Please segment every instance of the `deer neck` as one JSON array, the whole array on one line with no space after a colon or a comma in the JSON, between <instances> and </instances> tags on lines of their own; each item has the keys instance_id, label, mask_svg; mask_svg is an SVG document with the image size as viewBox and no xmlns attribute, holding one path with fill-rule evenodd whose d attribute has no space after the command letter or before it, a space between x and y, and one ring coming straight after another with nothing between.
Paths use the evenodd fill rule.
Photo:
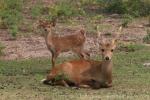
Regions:
<instances>
[{"instance_id":1,"label":"deer neck","mask_svg":"<svg viewBox=\"0 0 150 100\"><path fill-rule=\"evenodd\" d=\"M112 60L108 60L110 61L103 60L101 68L103 75L107 75L106 76L110 74L112 71L112 67L113 65Z\"/></svg>"},{"instance_id":2,"label":"deer neck","mask_svg":"<svg viewBox=\"0 0 150 100\"><path fill-rule=\"evenodd\" d=\"M51 41L52 35L52 31L50 29L49 32L46 33L45 38L46 44L50 39Z\"/></svg>"}]
</instances>

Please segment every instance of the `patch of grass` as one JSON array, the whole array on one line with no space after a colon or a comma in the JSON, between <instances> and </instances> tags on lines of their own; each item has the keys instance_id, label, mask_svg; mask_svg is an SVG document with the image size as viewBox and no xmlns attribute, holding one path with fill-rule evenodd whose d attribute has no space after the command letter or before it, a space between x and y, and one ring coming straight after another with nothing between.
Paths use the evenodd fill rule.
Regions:
<instances>
[{"instance_id":1,"label":"patch of grass","mask_svg":"<svg viewBox=\"0 0 150 100\"><path fill-rule=\"evenodd\" d=\"M118 49L120 51L130 52L134 52L140 50L144 48L144 46L140 44L133 44L135 43L126 44L120 43Z\"/></svg>"},{"instance_id":2,"label":"patch of grass","mask_svg":"<svg viewBox=\"0 0 150 100\"><path fill-rule=\"evenodd\" d=\"M147 35L143 38L143 42L148 43L150 44L150 30L147 30Z\"/></svg>"},{"instance_id":3,"label":"patch of grass","mask_svg":"<svg viewBox=\"0 0 150 100\"><path fill-rule=\"evenodd\" d=\"M33 18L37 18L42 16L44 11L44 4L43 6L42 2L38 1L37 3L32 6L31 11L31 15Z\"/></svg>"},{"instance_id":4,"label":"patch of grass","mask_svg":"<svg viewBox=\"0 0 150 100\"><path fill-rule=\"evenodd\" d=\"M149 68L144 67L143 64L145 62L150 61L150 49L149 47L145 47L140 49L133 52L123 53L125 52L116 52L114 55L113 59L114 63L113 74L113 86L112 88L108 88L96 90L88 89L75 89L58 86L55 86L45 85L40 82L40 80L46 77L47 72L51 67L50 59L46 59L42 58L36 59L21 60L15 61L17 60L11 61L0 61L0 91L1 99L7 100L9 99L14 100L18 99L25 100L29 99L32 100L39 99L43 100L43 99L47 100L51 99L51 100L55 99L60 100L64 100L68 99L75 100L86 100L91 100L96 99L94 100L100 99L105 100L109 99L114 100L118 99L125 100L129 99L132 100L134 99L139 100L148 100L150 97L150 87L149 85L150 81L150 77ZM61 63L67 60L68 62L71 58L59 58L57 63ZM97 60L101 59L99 57L95 59Z\"/></svg>"},{"instance_id":5,"label":"patch of grass","mask_svg":"<svg viewBox=\"0 0 150 100\"><path fill-rule=\"evenodd\" d=\"M93 22L96 23L100 24L104 18L104 16L100 14L93 16L92 19Z\"/></svg>"},{"instance_id":6,"label":"patch of grass","mask_svg":"<svg viewBox=\"0 0 150 100\"><path fill-rule=\"evenodd\" d=\"M16 36L18 32L18 28L20 21L21 23L22 17L22 13L23 1L21 0L3 0L1 1L3 5L0 6L2 6L0 10L1 10L0 13L0 18L2 21L2 25L3 25L9 29L9 31L13 37L17 37Z\"/></svg>"},{"instance_id":7,"label":"patch of grass","mask_svg":"<svg viewBox=\"0 0 150 100\"><path fill-rule=\"evenodd\" d=\"M67 18L78 15L80 15L84 14L84 12L82 8L80 7L79 6L75 1L69 0L62 0L60 1L55 4L50 6L49 9L49 14L50 18L58 18L62 19Z\"/></svg>"},{"instance_id":8,"label":"patch of grass","mask_svg":"<svg viewBox=\"0 0 150 100\"><path fill-rule=\"evenodd\" d=\"M4 45L3 46L1 42L0 44L0 56L3 55L3 49L5 48Z\"/></svg>"},{"instance_id":9,"label":"patch of grass","mask_svg":"<svg viewBox=\"0 0 150 100\"><path fill-rule=\"evenodd\" d=\"M110 2L109 0L108 6L106 8L107 11L113 13L124 14L128 14L135 17L144 16L148 16L150 13L150 1L148 0L111 0Z\"/></svg>"}]
</instances>

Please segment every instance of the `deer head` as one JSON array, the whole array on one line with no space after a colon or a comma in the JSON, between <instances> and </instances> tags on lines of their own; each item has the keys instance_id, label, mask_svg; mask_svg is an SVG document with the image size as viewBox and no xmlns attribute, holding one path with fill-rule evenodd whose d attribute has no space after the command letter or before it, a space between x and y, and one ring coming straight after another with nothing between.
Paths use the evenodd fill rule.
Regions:
<instances>
[{"instance_id":1,"label":"deer head","mask_svg":"<svg viewBox=\"0 0 150 100\"><path fill-rule=\"evenodd\" d=\"M39 20L39 27L42 28L47 32L49 32L53 26L54 28L56 24L55 20L50 21L46 20Z\"/></svg>"},{"instance_id":2,"label":"deer head","mask_svg":"<svg viewBox=\"0 0 150 100\"><path fill-rule=\"evenodd\" d=\"M101 48L99 48L102 55L103 60L104 60L108 61L112 59L112 56L114 51L116 47L117 41L120 33L122 29L122 28L121 26L117 32L113 34L111 38L107 38L102 35L101 32L98 32L98 37L99 47Z\"/></svg>"}]
</instances>

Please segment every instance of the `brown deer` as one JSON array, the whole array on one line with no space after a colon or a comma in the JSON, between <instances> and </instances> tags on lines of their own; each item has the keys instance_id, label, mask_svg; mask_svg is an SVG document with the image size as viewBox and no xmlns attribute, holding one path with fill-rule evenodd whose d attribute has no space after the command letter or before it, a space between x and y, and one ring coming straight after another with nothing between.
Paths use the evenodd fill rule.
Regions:
<instances>
[{"instance_id":1,"label":"brown deer","mask_svg":"<svg viewBox=\"0 0 150 100\"><path fill-rule=\"evenodd\" d=\"M55 27L55 21L47 22L49 21L43 21L45 20L41 21L40 19L39 24L39 26L43 28L46 32L47 33L45 37L46 44L52 55L52 60L51 58L52 66L55 66L55 61L59 54L63 52L66 52L71 50L79 55L79 57L86 59L88 59L86 58L90 56L89 55L88 53L83 51L84 44L86 39L86 34L84 29L81 29L77 31L73 34L71 35L61 36L57 36L52 34L52 27Z\"/></svg>"},{"instance_id":2,"label":"brown deer","mask_svg":"<svg viewBox=\"0 0 150 100\"><path fill-rule=\"evenodd\" d=\"M100 35L99 41L100 51L102 54L102 61L87 60L83 59L79 60L75 60L63 63L54 67L47 76L47 78L41 81L46 84L47 84L50 82L54 83L55 84L63 85L68 87L69 86L72 84L73 84L78 87L88 87L97 89L103 87L111 87L112 85L112 69L113 65L112 56L114 51L116 47L117 37L119 35L115 35L115 37L111 38L105 38L101 36ZM59 80L55 79L59 76L64 76ZM65 78L66 77L68 78Z\"/></svg>"}]
</instances>

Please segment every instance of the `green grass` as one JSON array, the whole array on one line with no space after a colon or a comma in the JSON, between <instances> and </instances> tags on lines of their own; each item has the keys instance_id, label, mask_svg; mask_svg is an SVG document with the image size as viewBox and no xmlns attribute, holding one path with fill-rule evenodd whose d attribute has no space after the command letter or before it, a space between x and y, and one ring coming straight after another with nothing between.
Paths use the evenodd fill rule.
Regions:
<instances>
[{"instance_id":1,"label":"green grass","mask_svg":"<svg viewBox=\"0 0 150 100\"><path fill-rule=\"evenodd\" d=\"M26 99L33 100L69 100L99 100L97 99L106 100L149 100L150 98L150 68L144 67L142 63L150 61L150 47L144 47L141 49L137 50L133 52L123 52L125 51L115 52L115 54L113 60L114 60L113 81L113 87L111 88L95 90L89 89L77 89L67 88L59 86L53 86L45 85L40 82L41 79L45 78L46 75L51 66L50 59L41 58L37 59L33 59L13 61L0 61L0 95L2 100L28 100ZM61 63L67 60L67 61L71 58L59 58L56 63ZM94 58L98 60L100 58Z\"/></svg>"},{"instance_id":2,"label":"green grass","mask_svg":"<svg viewBox=\"0 0 150 100\"><path fill-rule=\"evenodd\" d=\"M15 37L16 37L17 34L19 30L19 26L23 18L22 18L23 2L22 0L1 0L0 3L3 5L0 5L0 19L2 20L1 22L1 26L2 24L4 28L5 25L7 29L8 28L9 30L9 34L10 32L12 36Z\"/></svg>"}]
</instances>

